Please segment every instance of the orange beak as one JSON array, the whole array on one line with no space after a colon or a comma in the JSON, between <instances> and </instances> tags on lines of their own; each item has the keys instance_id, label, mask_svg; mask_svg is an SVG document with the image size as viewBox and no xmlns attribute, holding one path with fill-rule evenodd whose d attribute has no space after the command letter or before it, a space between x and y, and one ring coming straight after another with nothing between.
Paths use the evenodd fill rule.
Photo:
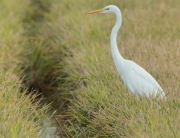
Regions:
<instances>
[{"instance_id":1,"label":"orange beak","mask_svg":"<svg viewBox=\"0 0 180 138\"><path fill-rule=\"evenodd\" d=\"M91 11L86 13L86 14L90 14L102 12L104 9L99 9L97 10Z\"/></svg>"}]
</instances>

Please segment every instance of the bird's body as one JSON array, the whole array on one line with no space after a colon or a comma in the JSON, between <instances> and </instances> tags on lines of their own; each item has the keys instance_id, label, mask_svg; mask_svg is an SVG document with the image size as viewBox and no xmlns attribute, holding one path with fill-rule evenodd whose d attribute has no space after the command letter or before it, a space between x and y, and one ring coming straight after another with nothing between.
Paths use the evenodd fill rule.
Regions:
<instances>
[{"instance_id":1,"label":"bird's body","mask_svg":"<svg viewBox=\"0 0 180 138\"><path fill-rule=\"evenodd\" d=\"M114 13L116 16L116 23L114 27L112 29L110 37L110 42L112 55L116 68L122 79L124 83L131 93L136 94L148 97L148 98L152 96L153 97L157 97L157 96L161 98L165 97L165 94L160 86L154 78L144 69L140 66L135 63L135 62L128 60L124 59L119 52L117 45L116 38L117 38L117 34L122 22L121 12L120 12L119 8L113 5L109 5L102 9L86 13L88 14L97 13Z\"/></svg>"},{"instance_id":2,"label":"bird's body","mask_svg":"<svg viewBox=\"0 0 180 138\"><path fill-rule=\"evenodd\" d=\"M152 96L157 96L159 92L159 95L162 99L165 95L162 89L155 79L145 70L140 66L138 65L134 62L129 60L125 60L124 63L125 70L123 71L126 73L121 74L121 77L123 81L126 86L133 94L144 95L147 97ZM120 72L119 69L118 72Z\"/></svg>"}]
</instances>

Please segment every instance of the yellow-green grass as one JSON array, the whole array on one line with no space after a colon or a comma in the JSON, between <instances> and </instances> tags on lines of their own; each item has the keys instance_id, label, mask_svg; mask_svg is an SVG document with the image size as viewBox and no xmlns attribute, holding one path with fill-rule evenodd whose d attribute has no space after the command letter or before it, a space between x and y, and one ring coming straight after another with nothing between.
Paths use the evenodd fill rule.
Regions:
<instances>
[{"instance_id":1,"label":"yellow-green grass","mask_svg":"<svg viewBox=\"0 0 180 138\"><path fill-rule=\"evenodd\" d=\"M60 1L54 0L49 13L45 14L47 24L52 30L56 36L56 40L54 44L58 44L60 48L65 47L69 49L73 56L65 59L64 69L69 75L68 79L75 82L78 87L72 92L67 89L67 93L71 93L74 98L69 100L71 103L66 113L58 116L60 123L61 132L67 137L155 137L179 137L180 121L179 115L180 109L179 83L180 79L179 76L180 66L179 62L180 50L180 39L179 1L175 0L172 1L168 0L152 1L154 0L142 1L144 0L135 1L131 0L123 1L116 0L112 1L108 0L90 1L80 1L64 0ZM88 11L101 8L110 4L118 5L122 12L123 22L117 40L120 52L124 58L129 59L134 61L144 68L157 80L164 90L167 96L165 101L148 100L144 98L138 99L127 90L121 80L119 75L115 69L110 50L109 39L110 31L115 21L115 17L110 14L85 15L84 13ZM66 119L65 121L61 119Z\"/></svg>"},{"instance_id":2,"label":"yellow-green grass","mask_svg":"<svg viewBox=\"0 0 180 138\"><path fill-rule=\"evenodd\" d=\"M25 50L24 54L25 60L23 60L24 64L23 66L25 75L24 82L29 86L29 90L38 90L42 94L43 98L43 102L47 103L51 103L55 109L59 108L59 107L64 105L64 101L60 101L59 98L64 88L62 86L64 82L64 79L66 75L63 70L62 61L63 58L67 52L64 47L59 47L59 40L57 40L57 36L55 28L52 28L51 23L46 22L45 15L49 13L51 8L51 4L55 1L48 0L44 1L45 0L33 0L29 3L29 7L25 11L25 17L23 21L23 25L25 30L24 36L27 40L24 46ZM59 85L62 88L58 88Z\"/></svg>"},{"instance_id":3,"label":"yellow-green grass","mask_svg":"<svg viewBox=\"0 0 180 138\"><path fill-rule=\"evenodd\" d=\"M35 96L26 95L26 90L22 84L22 75L21 68L23 59L22 54L24 51L23 47L26 40L22 38L24 30L22 25L22 21L24 17L24 11L28 5L27 1L18 0L10 1L2 0L0 3L0 27L1 25L0 33L0 69L0 127L0 138L25 138L29 137L33 138L38 137L38 131L40 128L40 123L45 116L45 107L39 108L39 104L36 102L34 100Z\"/></svg>"}]
</instances>

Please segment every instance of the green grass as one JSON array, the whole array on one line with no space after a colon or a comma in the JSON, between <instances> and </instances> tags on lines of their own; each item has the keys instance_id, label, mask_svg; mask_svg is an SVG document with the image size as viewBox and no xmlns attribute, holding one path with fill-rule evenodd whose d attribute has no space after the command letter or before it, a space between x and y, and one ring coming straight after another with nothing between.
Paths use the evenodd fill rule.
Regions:
<instances>
[{"instance_id":1,"label":"green grass","mask_svg":"<svg viewBox=\"0 0 180 138\"><path fill-rule=\"evenodd\" d=\"M17 0L14 3L5 1L0 2L2 15L0 23L2 27L0 45L1 54L0 58L1 72L0 82L1 86L0 106L2 126L0 130L1 137L37 137L37 131L40 127L38 122L44 118L44 108L38 108L38 104L32 104L33 98L24 94L28 90L20 90L24 86L21 81L31 89L38 89L46 99L45 102L53 102L53 107L60 110L60 114L56 116L60 126L59 132L65 137L147 137L160 138L179 137L180 121L179 115L180 109L179 83L180 81L179 56L180 52L179 41L180 33L179 6L180 2L176 0L145 1L141 0L136 1L130 0L123 1L115 0L113 2L109 0L90 1L54 0L35 0L28 2ZM108 14L102 14L86 15L85 12L101 8L110 4L117 5L121 10L123 19L123 23L118 35L118 44L120 52L124 58L129 59L134 61L147 70L160 84L168 98L164 101L148 100L142 97L138 99L127 90L115 68L112 58L109 42L109 37L110 31L115 21L114 15ZM23 71L23 80L21 76ZM22 94L18 92L23 91Z\"/></svg>"},{"instance_id":2,"label":"green grass","mask_svg":"<svg viewBox=\"0 0 180 138\"><path fill-rule=\"evenodd\" d=\"M24 51L23 45L26 43L26 40L22 38L24 30L22 24L22 20L24 17L24 8L27 8L29 2L18 0L12 1L8 1L2 0L0 3L0 14L1 12L0 20L0 24L1 28L0 35L1 38L0 43L0 75L0 111L1 115L0 120L0 138L25 138L29 137L33 138L38 137L38 131L40 128L40 123L45 117L45 112L47 107L40 107L39 103L34 101L36 96L37 95L31 96L33 95L26 95L27 91L25 87L22 82L23 78L21 69L22 67L22 58L23 60L22 54Z\"/></svg>"},{"instance_id":3,"label":"green grass","mask_svg":"<svg viewBox=\"0 0 180 138\"><path fill-rule=\"evenodd\" d=\"M34 0L32 1L31 1L28 8L26 9L24 21L24 27L25 31L24 35L27 40L27 44L26 42L24 46L25 48L24 56L25 58L23 66L25 76L24 81L27 86L29 86L29 90L35 90L39 92L40 92L43 97L43 102L46 103L51 103L55 109L59 108L59 104L63 105L64 101L58 103L60 95L63 90L57 87L60 85L64 82L63 77L64 79L66 75L63 70L62 62L63 58L68 51L65 50L65 48L59 46L59 44L57 40L57 35L54 29L53 31L51 30L55 28L52 28L51 23L46 22L45 18L44 16L49 13L49 11L51 8L51 4L52 2L48 0L45 1L41 0Z\"/></svg>"},{"instance_id":4,"label":"green grass","mask_svg":"<svg viewBox=\"0 0 180 138\"><path fill-rule=\"evenodd\" d=\"M70 50L73 56L64 59L64 69L69 75L66 79L76 82L77 89L69 91L67 88L67 93L71 93L74 98L70 100L69 108L63 113L58 116L60 124L64 123L60 131L67 137L180 137L179 128L179 108L180 104L179 95L179 46L179 22L178 17L179 10L178 6L179 2L175 0L173 2L168 0L162 1L155 1L149 0L145 2L141 0L137 1L128 0L128 1L102 1L95 2L87 1L77 1L63 0L62 2L54 1L49 12L45 16L47 24L49 24L57 38L55 43L58 43L60 48L65 47ZM114 4L121 8L123 19L123 23L118 36L118 40L119 49L123 57L134 61L151 73L160 84L164 90L167 96L167 101L158 101L154 100L150 101L144 98L137 99L126 89L115 68L111 55L109 43L109 34L111 29L114 24L115 20L114 16L110 14L85 15L84 13L88 11L101 8L110 4Z\"/></svg>"}]
</instances>

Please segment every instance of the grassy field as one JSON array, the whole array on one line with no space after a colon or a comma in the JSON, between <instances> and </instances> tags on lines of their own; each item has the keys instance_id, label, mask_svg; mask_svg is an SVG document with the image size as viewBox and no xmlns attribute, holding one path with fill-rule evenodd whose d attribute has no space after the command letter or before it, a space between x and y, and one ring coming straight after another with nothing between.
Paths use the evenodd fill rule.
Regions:
<instances>
[{"instance_id":1,"label":"grassy field","mask_svg":"<svg viewBox=\"0 0 180 138\"><path fill-rule=\"evenodd\" d=\"M179 1L175 0L172 1L166 0L155 1L149 0L145 2L141 0L137 1L127 0L129 1L119 1L101 0L97 2L87 1L77 1L63 0L60 2L55 0L50 11L46 16L46 21L51 27L57 38L57 42L60 47L65 47L72 52L72 57L64 58L65 70L69 76L65 79L73 81L78 86L75 90L70 91L74 97L70 101L69 107L67 111L57 116L59 120L61 131L66 137L155 137L179 137L180 122L179 113L180 102L179 91L179 73L180 69L179 58L180 32L179 7L178 9ZM109 43L109 37L110 31L115 21L114 16L110 14L84 15L85 12L101 8L110 4L116 5L122 10L123 22L118 36L118 40L119 49L123 57L134 61L147 70L160 84L164 90L167 96L167 101L150 101L144 98L136 99L124 86L115 68L111 55Z\"/></svg>"},{"instance_id":2,"label":"grassy field","mask_svg":"<svg viewBox=\"0 0 180 138\"><path fill-rule=\"evenodd\" d=\"M179 62L180 52L180 33L179 6L180 2L177 0L163 0L157 1L149 0L145 1L141 0L136 1L130 0L123 1L115 0L113 2L109 0L90 1L54 0L34 0L28 3L20 0L17 0L12 3L7 1L0 2L1 18L1 23L2 28L0 32L1 40L0 70L1 76L0 80L1 84L0 110L2 113L0 119L2 123L0 131L1 137L37 137L37 130L40 128L39 123L44 117L44 108L38 109L36 104L32 104L32 99L24 95L26 88L20 95L21 88L27 86L29 90L36 89L41 92L45 103L52 103L54 110L58 110L58 114L56 118L59 124L59 133L65 137L73 137L77 138L92 137L98 138L101 137L148 137L159 138L180 137L180 116L179 118L180 106L179 86L180 78L180 66ZM142 97L138 99L126 89L115 68L112 58L110 49L109 38L110 32L115 22L115 17L111 14L106 14L86 15L85 12L105 7L110 4L116 5L121 9L123 20L122 26L119 32L117 42L118 42L119 50L123 57L134 61L147 70L159 83L167 95L167 99L164 101L148 100Z\"/></svg>"},{"instance_id":3,"label":"grassy field","mask_svg":"<svg viewBox=\"0 0 180 138\"><path fill-rule=\"evenodd\" d=\"M8 1L2 0L0 3L0 14L1 12L0 20L0 24L1 28L0 35L1 39L0 40L0 82L0 111L1 115L0 120L0 138L18 138L37 137L38 130L40 129L40 123L45 117L44 112L45 114L45 107L39 108L40 107L38 103L34 101L35 99L35 95L27 95L27 90L23 83L22 65L23 61L21 60L24 59L23 54L25 52L23 46L26 42L26 39L23 38L24 28L23 30L22 20L25 16L23 7L26 8L28 7L28 2L20 1L22 0Z\"/></svg>"}]
</instances>

